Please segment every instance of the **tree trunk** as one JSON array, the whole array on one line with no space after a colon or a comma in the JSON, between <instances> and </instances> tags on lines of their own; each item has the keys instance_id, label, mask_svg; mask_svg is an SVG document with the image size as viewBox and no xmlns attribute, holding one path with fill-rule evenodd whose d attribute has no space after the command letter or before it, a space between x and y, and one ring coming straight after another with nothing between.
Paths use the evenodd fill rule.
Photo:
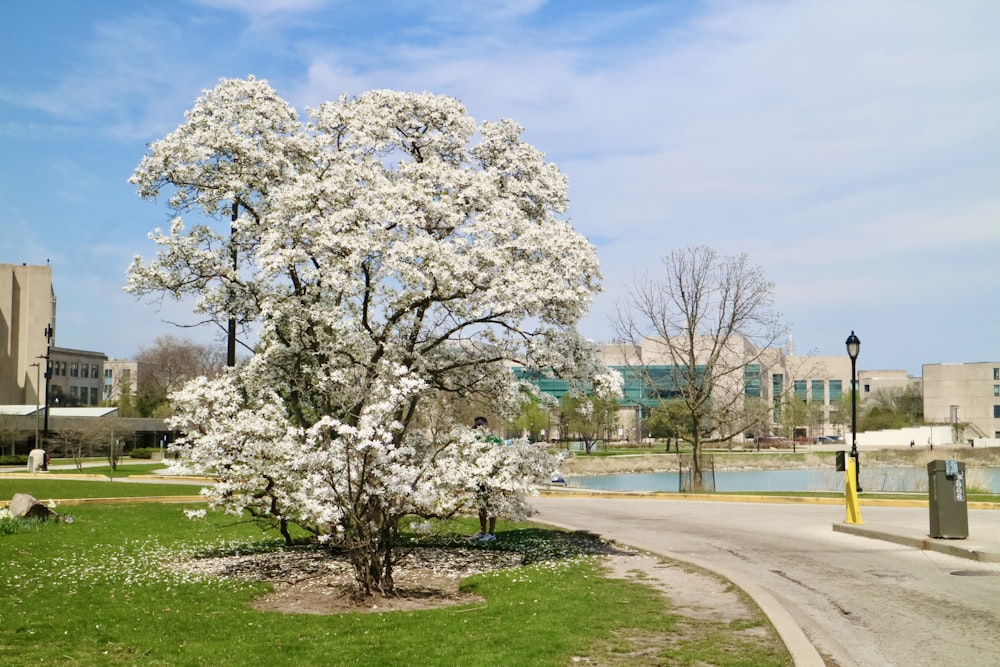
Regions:
<instances>
[{"instance_id":1,"label":"tree trunk","mask_svg":"<svg viewBox=\"0 0 1000 667\"><path fill-rule=\"evenodd\" d=\"M700 435L701 431L701 419L693 418L692 421L693 430L692 437L692 489L696 491L704 491L704 486L702 468L702 444Z\"/></svg>"},{"instance_id":2,"label":"tree trunk","mask_svg":"<svg viewBox=\"0 0 1000 667\"><path fill-rule=\"evenodd\" d=\"M398 532L398 518L386 518L378 501L373 499L355 513L351 521L345 528L345 545L353 569L358 588L357 595L362 598L378 595L389 597L395 595L393 575L394 546Z\"/></svg>"},{"instance_id":3,"label":"tree trunk","mask_svg":"<svg viewBox=\"0 0 1000 667\"><path fill-rule=\"evenodd\" d=\"M694 449L692 458L693 462L692 466L693 468L692 488L696 491L704 491L704 486L700 445Z\"/></svg>"},{"instance_id":4,"label":"tree trunk","mask_svg":"<svg viewBox=\"0 0 1000 667\"><path fill-rule=\"evenodd\" d=\"M227 324L227 360L226 365L231 368L236 366L236 353L237 321L235 317L229 316ZM231 222L230 248L232 267L237 272L239 268L239 259L238 250L235 244L235 227L238 220L239 213L239 204L234 201L232 205Z\"/></svg>"}]
</instances>

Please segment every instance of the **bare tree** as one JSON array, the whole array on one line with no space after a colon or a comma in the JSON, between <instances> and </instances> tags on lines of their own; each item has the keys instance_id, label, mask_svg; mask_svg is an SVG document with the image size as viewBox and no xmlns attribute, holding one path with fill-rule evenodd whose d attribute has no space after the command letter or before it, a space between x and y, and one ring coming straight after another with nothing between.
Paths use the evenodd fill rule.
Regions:
<instances>
[{"instance_id":1,"label":"bare tree","mask_svg":"<svg viewBox=\"0 0 1000 667\"><path fill-rule=\"evenodd\" d=\"M702 486L701 452L703 443L727 440L743 432L760 419L748 410L747 385L761 382L767 354L787 332L779 314L773 310L773 283L766 280L759 267L751 265L747 255L721 256L708 247L698 246L675 251L663 259L664 274L660 277L641 276L635 279L631 293L619 306L615 325L619 336L639 352L639 365L648 372L653 365L667 366L655 384L662 398L673 397L682 401L690 417L695 489Z\"/></svg>"},{"instance_id":2,"label":"bare tree","mask_svg":"<svg viewBox=\"0 0 1000 667\"><path fill-rule=\"evenodd\" d=\"M135 398L136 406L142 416L156 416L159 407L166 405L168 394L193 378L203 376L210 378L216 377L225 365L225 352L217 346L199 344L189 339L166 335L156 338L151 347L141 349L136 358L143 370L138 381L137 395Z\"/></svg>"},{"instance_id":3,"label":"bare tree","mask_svg":"<svg viewBox=\"0 0 1000 667\"><path fill-rule=\"evenodd\" d=\"M26 430L23 417L19 415L8 415L0 414L0 455L3 455L5 447L9 444L9 455L14 456L16 449L16 445Z\"/></svg>"},{"instance_id":4,"label":"bare tree","mask_svg":"<svg viewBox=\"0 0 1000 667\"><path fill-rule=\"evenodd\" d=\"M112 420L100 418L94 418L74 427L61 430L59 435L65 452L73 459L78 470L82 471L84 459L99 454L107 456L110 465L113 470L117 469L118 460L121 454L117 441L123 432L116 419Z\"/></svg>"}]
</instances>

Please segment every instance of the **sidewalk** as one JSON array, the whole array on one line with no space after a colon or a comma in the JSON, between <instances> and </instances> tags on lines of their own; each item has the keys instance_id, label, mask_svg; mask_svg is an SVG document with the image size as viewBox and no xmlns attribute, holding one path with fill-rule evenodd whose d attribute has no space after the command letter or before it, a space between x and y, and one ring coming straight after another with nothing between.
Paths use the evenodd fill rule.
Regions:
<instances>
[{"instance_id":1,"label":"sidewalk","mask_svg":"<svg viewBox=\"0 0 1000 667\"><path fill-rule=\"evenodd\" d=\"M1000 563L1000 511L985 509L968 509L968 537L961 539L933 538L929 536L930 522L929 511L926 507L909 511L886 511L882 508L867 507L862 502L861 511L862 524L834 523L833 531L880 540L918 549L932 551L980 562Z\"/></svg>"}]
</instances>

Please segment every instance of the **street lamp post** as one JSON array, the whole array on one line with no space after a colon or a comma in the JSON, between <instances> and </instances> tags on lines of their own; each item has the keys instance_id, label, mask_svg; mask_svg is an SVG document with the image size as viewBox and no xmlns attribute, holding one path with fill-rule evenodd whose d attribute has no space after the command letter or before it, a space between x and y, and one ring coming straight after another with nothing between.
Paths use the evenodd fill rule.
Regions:
<instances>
[{"instance_id":1,"label":"street lamp post","mask_svg":"<svg viewBox=\"0 0 1000 667\"><path fill-rule=\"evenodd\" d=\"M51 355L52 340L54 332L51 325L47 325L44 331L47 342L46 355L37 357L46 359L45 386L45 401L44 424L43 435L47 437L49 428L50 383L51 377L53 372Z\"/></svg>"},{"instance_id":2,"label":"street lamp post","mask_svg":"<svg viewBox=\"0 0 1000 667\"><path fill-rule=\"evenodd\" d=\"M861 342L852 329L852 331L846 342L847 351L851 361L851 392L852 414L851 426L852 430L852 439L850 456L855 461L855 480L858 492L862 491L859 479L859 464L856 440L857 428L857 392L856 361L859 354Z\"/></svg>"}]
</instances>

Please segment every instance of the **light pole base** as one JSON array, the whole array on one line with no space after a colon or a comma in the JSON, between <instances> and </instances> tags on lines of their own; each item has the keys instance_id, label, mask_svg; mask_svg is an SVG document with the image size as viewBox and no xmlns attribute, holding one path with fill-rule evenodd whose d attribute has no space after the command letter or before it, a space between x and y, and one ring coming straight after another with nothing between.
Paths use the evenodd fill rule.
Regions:
<instances>
[{"instance_id":1,"label":"light pole base","mask_svg":"<svg viewBox=\"0 0 1000 667\"><path fill-rule=\"evenodd\" d=\"M863 523L861 519L859 502L857 492L857 474L856 459L852 458L848 458L846 468L845 494L846 500L846 523L851 524L859 524Z\"/></svg>"}]
</instances>

